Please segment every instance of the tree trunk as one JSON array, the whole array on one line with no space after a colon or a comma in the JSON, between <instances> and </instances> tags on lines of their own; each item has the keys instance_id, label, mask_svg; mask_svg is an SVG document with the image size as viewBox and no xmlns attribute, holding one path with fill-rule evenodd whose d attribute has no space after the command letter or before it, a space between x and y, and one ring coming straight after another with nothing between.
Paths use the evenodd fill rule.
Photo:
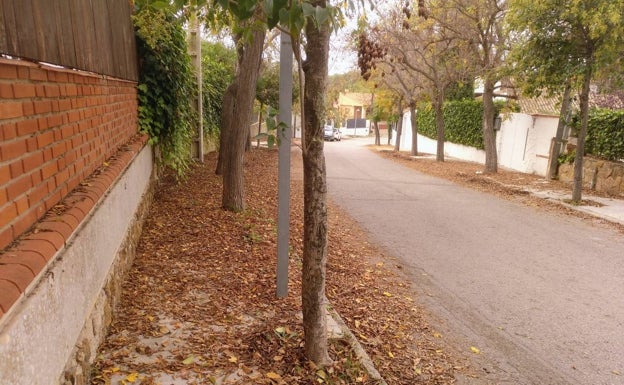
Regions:
<instances>
[{"instance_id":1,"label":"tree trunk","mask_svg":"<svg viewBox=\"0 0 624 385\"><path fill-rule=\"evenodd\" d=\"M412 134L411 153L412 156L418 156L418 126L416 118L416 112L415 103L411 101L410 106L411 131Z\"/></svg>"},{"instance_id":2,"label":"tree trunk","mask_svg":"<svg viewBox=\"0 0 624 385\"><path fill-rule=\"evenodd\" d=\"M328 353L327 326L325 303L325 290L327 247L327 211L326 198L327 190L322 118L324 114L323 110L328 72L329 27L326 23L319 26L310 21L305 28L307 42L306 47L306 59L302 66L305 76L304 99L303 165L304 169L304 225L302 283L302 299L303 323L305 338L305 351L307 358L320 366L330 365L332 361ZM326 0L311 1L312 6L327 7Z\"/></svg>"},{"instance_id":3,"label":"tree trunk","mask_svg":"<svg viewBox=\"0 0 624 385\"><path fill-rule=\"evenodd\" d=\"M392 138L393 124L389 124L387 132L388 132L387 143L387 145L390 145L391 143ZM395 122L394 124L396 124Z\"/></svg>"},{"instance_id":4,"label":"tree trunk","mask_svg":"<svg viewBox=\"0 0 624 385\"><path fill-rule=\"evenodd\" d=\"M376 119L374 122L373 120L373 125L375 136L375 146L380 146L380 134L378 122Z\"/></svg>"},{"instance_id":5,"label":"tree trunk","mask_svg":"<svg viewBox=\"0 0 624 385\"><path fill-rule=\"evenodd\" d=\"M219 141L219 147L218 158L215 173L218 175L223 175L223 160L228 150L228 141L229 125L233 118L235 107L236 106L235 99L237 84L234 82L229 85L224 94L223 101L223 106L221 114L221 123Z\"/></svg>"},{"instance_id":6,"label":"tree trunk","mask_svg":"<svg viewBox=\"0 0 624 385\"><path fill-rule=\"evenodd\" d=\"M400 99L398 105L399 111L397 125L397 130L395 142L394 151L399 152L400 150L400 143L402 134L403 116L403 111L402 102Z\"/></svg>"},{"instance_id":7,"label":"tree trunk","mask_svg":"<svg viewBox=\"0 0 624 385\"><path fill-rule=\"evenodd\" d=\"M248 139L257 80L259 75L265 33L265 29L255 29L252 34L251 40L245 42L243 47L239 51L239 64L235 81L236 85L235 103L229 124L226 125L228 132L226 136L227 140L226 144L228 148L223 157L223 186L222 207L227 210L238 212L246 209L244 184L243 163L245 149Z\"/></svg>"},{"instance_id":8,"label":"tree trunk","mask_svg":"<svg viewBox=\"0 0 624 385\"><path fill-rule=\"evenodd\" d=\"M572 201L576 203L580 203L582 199L583 171L583 163L585 140L587 132L589 115L589 99L590 85L592 73L592 63L586 63L587 67L583 76L583 83L580 98L580 104L581 126L578 134L576 152L574 162L574 172L572 197Z\"/></svg>"},{"instance_id":9,"label":"tree trunk","mask_svg":"<svg viewBox=\"0 0 624 385\"><path fill-rule=\"evenodd\" d=\"M494 81L487 75L484 82L483 101L483 127L484 147L486 155L485 164L485 173L497 173L497 160L496 137L494 129L494 125L495 111L493 97L494 99Z\"/></svg>"},{"instance_id":10,"label":"tree trunk","mask_svg":"<svg viewBox=\"0 0 624 385\"><path fill-rule=\"evenodd\" d=\"M563 134L564 129L567 124L571 101L570 99L571 87L571 80L568 79L565 85L559 119L555 137L550 150L548 170L546 177L546 179L552 180L557 176L558 158L560 154Z\"/></svg>"},{"instance_id":11,"label":"tree trunk","mask_svg":"<svg viewBox=\"0 0 624 385\"><path fill-rule=\"evenodd\" d=\"M445 158L444 151L445 133L443 112L444 100L444 94L441 92L437 92L433 105L435 111L435 115L437 139L436 160L440 162L444 162Z\"/></svg>"}]
</instances>

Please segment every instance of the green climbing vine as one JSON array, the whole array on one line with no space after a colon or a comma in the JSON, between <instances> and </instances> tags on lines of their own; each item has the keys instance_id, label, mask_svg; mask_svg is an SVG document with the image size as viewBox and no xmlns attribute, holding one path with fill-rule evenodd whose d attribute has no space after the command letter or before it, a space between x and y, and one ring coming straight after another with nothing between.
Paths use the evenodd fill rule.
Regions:
<instances>
[{"instance_id":1,"label":"green climbing vine","mask_svg":"<svg viewBox=\"0 0 624 385\"><path fill-rule=\"evenodd\" d=\"M133 17L137 39L140 64L140 73L138 89L138 102L139 129L150 136L150 141L159 151L161 163L176 170L180 176L188 167L194 128L197 117L191 104L196 91L196 83L187 49L186 36L181 23L168 9L156 9L146 7L139 10Z\"/></svg>"}]
</instances>

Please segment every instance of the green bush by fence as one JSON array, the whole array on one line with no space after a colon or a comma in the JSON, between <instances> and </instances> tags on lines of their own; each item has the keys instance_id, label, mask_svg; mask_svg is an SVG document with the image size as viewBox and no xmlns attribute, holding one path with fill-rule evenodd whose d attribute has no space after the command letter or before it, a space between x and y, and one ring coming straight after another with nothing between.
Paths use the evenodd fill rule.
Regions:
<instances>
[{"instance_id":1,"label":"green bush by fence","mask_svg":"<svg viewBox=\"0 0 624 385\"><path fill-rule=\"evenodd\" d=\"M592 155L600 158L612 161L616 161L624 159L624 111L620 110L616 111L607 109L592 109L590 112L586 144L586 154Z\"/></svg>"},{"instance_id":2,"label":"green bush by fence","mask_svg":"<svg viewBox=\"0 0 624 385\"><path fill-rule=\"evenodd\" d=\"M483 106L482 101L466 99L459 101L449 101L444 104L443 114L445 125L445 140L453 143L460 144L480 149L484 149L483 138L482 118L483 112ZM437 138L435 119L435 113L430 103L419 105L417 113L418 130L420 134L433 139Z\"/></svg>"}]
</instances>

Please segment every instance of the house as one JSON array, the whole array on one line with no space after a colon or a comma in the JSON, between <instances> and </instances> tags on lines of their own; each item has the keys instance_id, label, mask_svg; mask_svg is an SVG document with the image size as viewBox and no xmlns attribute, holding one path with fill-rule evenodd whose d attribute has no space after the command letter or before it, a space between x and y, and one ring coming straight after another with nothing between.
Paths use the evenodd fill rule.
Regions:
<instances>
[{"instance_id":1,"label":"house","mask_svg":"<svg viewBox=\"0 0 624 385\"><path fill-rule=\"evenodd\" d=\"M348 119L366 119L366 111L368 107L370 107L372 99L372 94L368 93L356 93L347 91L339 93L338 102L338 109L340 114L340 118L345 120Z\"/></svg>"},{"instance_id":2,"label":"house","mask_svg":"<svg viewBox=\"0 0 624 385\"><path fill-rule=\"evenodd\" d=\"M341 124L341 129L344 134L351 135L368 135L370 131L370 121L366 119L367 115L367 111L370 107L373 99L373 95L369 93L358 93L345 91L339 94L337 105L337 109L339 112L339 120Z\"/></svg>"}]
</instances>

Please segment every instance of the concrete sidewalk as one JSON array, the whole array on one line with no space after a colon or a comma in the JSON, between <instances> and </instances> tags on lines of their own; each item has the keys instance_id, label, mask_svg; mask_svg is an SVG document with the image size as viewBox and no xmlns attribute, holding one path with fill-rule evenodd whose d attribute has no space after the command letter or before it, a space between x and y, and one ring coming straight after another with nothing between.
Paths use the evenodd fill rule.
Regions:
<instances>
[{"instance_id":1,"label":"concrete sidewalk","mask_svg":"<svg viewBox=\"0 0 624 385\"><path fill-rule=\"evenodd\" d=\"M564 193L556 191L547 191L532 189L527 189L528 192L537 197L553 201L574 210L590 214L608 221L618 223L624 225L624 198L606 198L584 194L583 201L595 202L595 205L575 205L568 203L571 198L571 193Z\"/></svg>"}]
</instances>

